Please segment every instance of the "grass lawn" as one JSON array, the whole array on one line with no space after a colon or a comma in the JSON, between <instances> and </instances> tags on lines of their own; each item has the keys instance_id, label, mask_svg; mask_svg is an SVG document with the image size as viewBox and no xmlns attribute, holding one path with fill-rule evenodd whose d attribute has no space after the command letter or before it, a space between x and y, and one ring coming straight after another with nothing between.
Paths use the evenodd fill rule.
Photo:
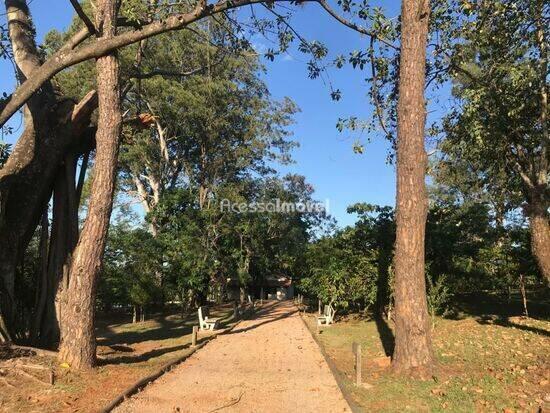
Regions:
<instances>
[{"instance_id":1,"label":"grass lawn","mask_svg":"<svg viewBox=\"0 0 550 413\"><path fill-rule=\"evenodd\" d=\"M386 322L363 319L350 316L316 334L315 314L305 314L306 321L335 367L345 391L361 411L377 412L427 411L434 412L522 412L550 411L550 321L542 319L490 315L478 316L468 315L456 321L436 317L433 333L434 349L438 363L438 371L432 380L424 381L394 377L389 368L391 350L393 345L393 332ZM363 387L354 385L354 357L352 351L352 342L361 343L363 351Z\"/></svg>"},{"instance_id":2,"label":"grass lawn","mask_svg":"<svg viewBox=\"0 0 550 413\"><path fill-rule=\"evenodd\" d=\"M198 325L197 314L195 312L183 318L179 315L157 316L141 323L132 324L130 316L118 317L117 323L111 318L98 320L98 355L99 367L92 372L78 373L59 365L56 360L48 357L22 357L6 359L0 358L0 412L90 412L97 411L104 407L117 395L139 379L155 371L165 364L189 352L193 325ZM28 376L15 373L17 363L48 366L55 372L55 384L50 386ZM235 323L232 304L215 307L211 310L212 317L223 317L221 328L231 327ZM40 379L47 382L47 372L24 369ZM199 332L199 342L211 336L212 332Z\"/></svg>"}]
</instances>

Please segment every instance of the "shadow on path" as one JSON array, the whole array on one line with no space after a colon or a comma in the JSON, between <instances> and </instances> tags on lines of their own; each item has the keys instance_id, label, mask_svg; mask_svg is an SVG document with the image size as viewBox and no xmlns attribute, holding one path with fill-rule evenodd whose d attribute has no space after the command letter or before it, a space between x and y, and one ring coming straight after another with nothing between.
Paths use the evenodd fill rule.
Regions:
<instances>
[{"instance_id":1,"label":"shadow on path","mask_svg":"<svg viewBox=\"0 0 550 413\"><path fill-rule=\"evenodd\" d=\"M255 329L263 325L277 321L283 319L290 317L300 311L296 308L290 311L286 311L283 313L278 315L272 313L273 309L277 306L278 302L265 304L250 317L245 320L266 320L248 326L240 328L238 327L226 334L228 335L237 334Z\"/></svg>"}]
</instances>

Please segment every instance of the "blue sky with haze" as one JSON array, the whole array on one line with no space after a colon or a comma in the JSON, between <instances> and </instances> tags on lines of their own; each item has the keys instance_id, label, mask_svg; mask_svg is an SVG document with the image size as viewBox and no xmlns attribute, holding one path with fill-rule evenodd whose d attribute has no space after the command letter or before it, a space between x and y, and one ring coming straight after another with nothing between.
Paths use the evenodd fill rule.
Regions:
<instances>
[{"instance_id":1,"label":"blue sky with haze","mask_svg":"<svg viewBox=\"0 0 550 413\"><path fill-rule=\"evenodd\" d=\"M369 105L364 73L350 68L329 71L329 75L334 87L342 91L343 97L338 103L330 100L330 89L319 80L308 80L306 65L307 57L295 50L288 55L277 57L274 62L265 62L267 73L263 76L273 96L277 98L290 96L301 109L291 129L300 145L294 152L295 164L279 168L282 173L290 172L305 175L316 191L315 196L319 201L329 200L331 213L342 226L353 223L356 217L346 214L346 207L356 202L365 202L386 205L395 205L395 167L385 164L389 146L381 137L373 137L372 142L365 146L365 151L363 155L354 154L352 147L355 138L348 133L339 133L335 126L338 118L353 115L363 119L370 114L372 109ZM318 40L327 45L331 56L367 48L367 38L337 23L314 3L299 8L293 19L293 25L307 40ZM64 30L72 19L72 9L68 0L31 0L30 7L36 25L39 42L50 29ZM15 83L10 61L0 61L1 74L0 81L0 92L12 93ZM400 1L380 1L389 16L397 16ZM257 36L251 40L258 51L272 47L266 39ZM10 136L3 137L9 142L13 142L21 131L19 116L14 118L9 124L19 131Z\"/></svg>"}]
</instances>

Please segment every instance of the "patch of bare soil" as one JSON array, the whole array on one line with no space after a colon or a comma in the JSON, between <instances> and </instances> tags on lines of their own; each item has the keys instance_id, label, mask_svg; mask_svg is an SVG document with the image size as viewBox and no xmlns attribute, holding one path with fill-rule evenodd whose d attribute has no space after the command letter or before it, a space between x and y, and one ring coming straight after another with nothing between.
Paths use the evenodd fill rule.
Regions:
<instances>
[{"instance_id":1,"label":"patch of bare soil","mask_svg":"<svg viewBox=\"0 0 550 413\"><path fill-rule=\"evenodd\" d=\"M98 352L99 368L89 372L76 372L58 363L54 352L38 355L34 350L0 346L0 412L38 412L42 413L57 412L97 412L110 403L116 396L135 382L188 351L190 345L192 325L197 325L196 312L183 319L178 316L158 317L142 323L104 323L98 334ZM212 311L213 316L224 318L224 327L235 322L228 317L233 313L232 305L216 306ZM199 342L211 336L210 331L199 334Z\"/></svg>"}]
</instances>

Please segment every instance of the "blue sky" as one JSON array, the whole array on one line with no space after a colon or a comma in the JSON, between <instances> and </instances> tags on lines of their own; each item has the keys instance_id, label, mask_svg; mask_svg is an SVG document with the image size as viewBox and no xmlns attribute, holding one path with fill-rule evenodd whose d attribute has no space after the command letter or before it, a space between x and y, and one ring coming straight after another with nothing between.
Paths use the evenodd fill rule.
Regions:
<instances>
[{"instance_id":1,"label":"blue sky","mask_svg":"<svg viewBox=\"0 0 550 413\"><path fill-rule=\"evenodd\" d=\"M282 173L290 172L305 175L316 191L315 197L320 201L329 200L331 213L342 226L352 224L356 217L346 214L346 207L356 202L365 202L386 205L395 205L395 167L385 164L389 146L383 139L374 137L362 155L354 154L352 147L355 138L346 133L339 133L335 126L338 118L353 115L365 119L372 111L366 96L367 89L364 79L365 75L359 71L348 68L330 71L329 75L334 87L342 91L343 97L338 103L330 100L330 89L319 80L308 80L306 65L307 57L295 51L286 56L276 57L274 62L265 62L267 70L264 78L274 98L291 97L301 109L291 129L300 146L294 153L295 164L279 168ZM294 27L309 40L319 40L328 46L331 55L367 48L367 38L337 23L316 5L310 4L299 9L293 20ZM72 10L66 0L31 0L30 5L37 31L39 42L50 29L64 30L72 19ZM0 61L0 92L10 93L14 87L13 72L9 61ZM380 1L391 16L397 16L399 1ZM273 47L264 39L258 37L253 39L255 46L260 50L265 47ZM16 129L20 124L20 120L16 117L9 123ZM12 143L18 135L17 131L13 136L5 138Z\"/></svg>"}]
</instances>

